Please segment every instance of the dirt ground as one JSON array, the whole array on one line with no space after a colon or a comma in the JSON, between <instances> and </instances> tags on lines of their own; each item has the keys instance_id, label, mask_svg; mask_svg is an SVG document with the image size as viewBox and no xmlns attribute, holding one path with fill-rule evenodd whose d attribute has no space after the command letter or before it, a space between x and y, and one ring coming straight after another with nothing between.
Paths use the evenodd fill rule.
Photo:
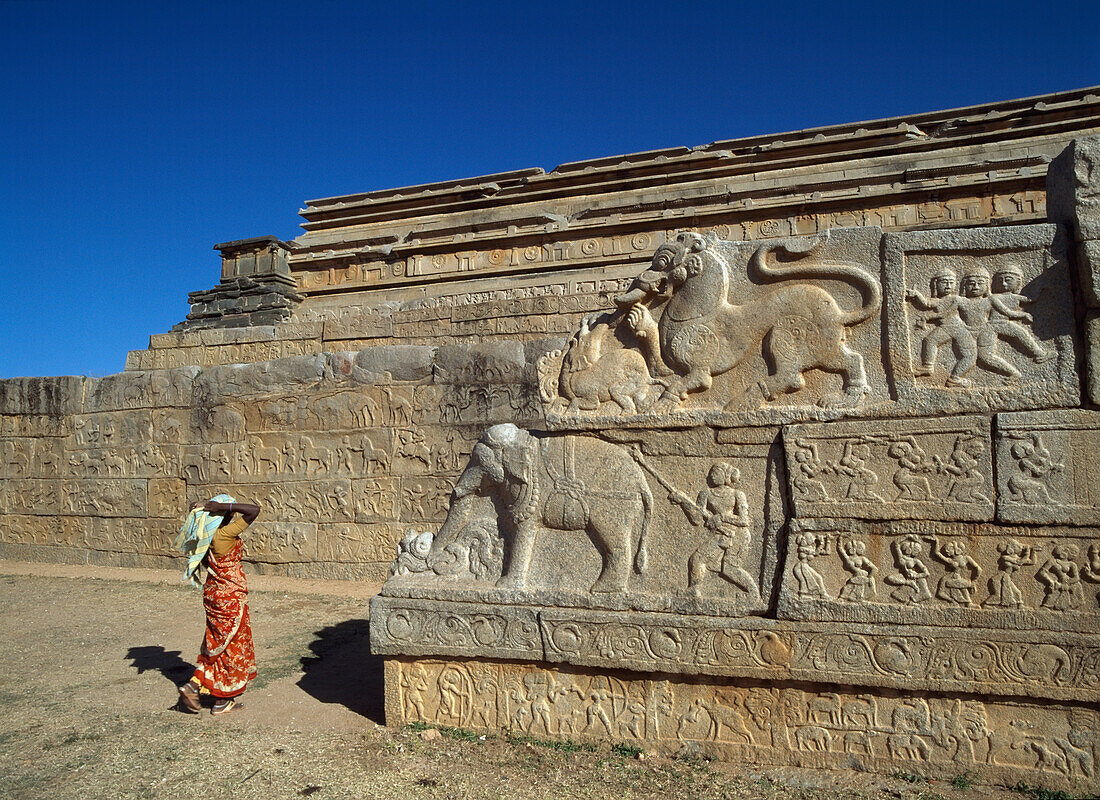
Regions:
<instances>
[{"instance_id":1,"label":"dirt ground","mask_svg":"<svg viewBox=\"0 0 1100 800\"><path fill-rule=\"evenodd\" d=\"M40 798L356 798L748 798L833 800L859 798L1022 800L1030 795L975 785L916 782L851 773L764 769L632 754L607 748L574 749L452 732L442 734L382 727L382 660L370 654L367 633L368 601L377 585L250 576L250 601L260 674L245 696L245 708L225 717L182 714L175 707L175 686L188 678L204 626L200 592L181 583L176 572L0 562L0 798Z\"/></svg>"}]
</instances>

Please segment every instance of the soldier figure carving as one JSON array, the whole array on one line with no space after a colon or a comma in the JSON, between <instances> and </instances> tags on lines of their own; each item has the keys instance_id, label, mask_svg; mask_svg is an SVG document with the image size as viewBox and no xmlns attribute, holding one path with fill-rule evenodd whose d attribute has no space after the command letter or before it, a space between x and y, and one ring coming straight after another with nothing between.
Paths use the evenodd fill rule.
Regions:
<instances>
[{"instance_id":1,"label":"soldier figure carving","mask_svg":"<svg viewBox=\"0 0 1100 800\"><path fill-rule=\"evenodd\" d=\"M701 592L700 585L708 573L716 573L748 595L750 602L755 603L761 599L755 579L740 565L748 554L750 518L745 493L738 488L739 471L730 464L720 462L713 465L708 474L708 486L701 491L695 501L681 491L670 491L670 500L680 506L693 525L705 527L710 533L710 539L698 548L689 559L689 591L697 595Z\"/></svg>"}]
</instances>

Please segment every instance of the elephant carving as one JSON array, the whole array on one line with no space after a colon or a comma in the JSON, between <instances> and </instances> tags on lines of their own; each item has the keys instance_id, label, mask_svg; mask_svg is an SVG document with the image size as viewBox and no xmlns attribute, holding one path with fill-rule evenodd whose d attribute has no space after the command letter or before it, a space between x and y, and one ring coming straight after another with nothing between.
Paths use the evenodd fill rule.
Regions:
<instances>
[{"instance_id":1,"label":"elephant carving","mask_svg":"<svg viewBox=\"0 0 1100 800\"><path fill-rule=\"evenodd\" d=\"M538 532L547 529L586 533L602 557L602 571L590 591L625 593L631 568L640 575L646 568L646 537L652 514L653 498L643 473L627 451L613 444L585 436L536 437L510 423L491 426L479 440L452 493L449 513L433 542L428 563L437 574L453 573L448 562L455 557L449 545L470 525L478 522L473 513L476 497L490 497L496 509L497 525L505 544L503 569L497 587L524 588Z\"/></svg>"}]
</instances>

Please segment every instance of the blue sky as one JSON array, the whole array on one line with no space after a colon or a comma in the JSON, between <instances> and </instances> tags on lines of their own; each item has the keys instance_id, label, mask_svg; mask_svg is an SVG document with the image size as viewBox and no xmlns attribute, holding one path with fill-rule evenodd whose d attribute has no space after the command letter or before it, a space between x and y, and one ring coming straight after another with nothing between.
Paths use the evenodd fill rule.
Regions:
<instances>
[{"instance_id":1,"label":"blue sky","mask_svg":"<svg viewBox=\"0 0 1100 800\"><path fill-rule=\"evenodd\" d=\"M102 375L122 370L126 353L185 318L187 292L212 287L220 277L215 242L272 234L288 240L299 234L297 211L307 199L481 174L665 147L948 108L1100 84L1100 2L1055 2L892 2L506 3L237 2L191 3L0 0L0 199L4 229L0 250L0 376L77 374Z\"/></svg>"}]
</instances>

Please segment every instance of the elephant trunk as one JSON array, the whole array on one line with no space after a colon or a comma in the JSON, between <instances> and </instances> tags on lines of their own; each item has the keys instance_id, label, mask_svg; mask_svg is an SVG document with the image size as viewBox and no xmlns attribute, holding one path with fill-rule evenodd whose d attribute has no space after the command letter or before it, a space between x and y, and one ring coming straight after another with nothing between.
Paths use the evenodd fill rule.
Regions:
<instances>
[{"instance_id":1,"label":"elephant trunk","mask_svg":"<svg viewBox=\"0 0 1100 800\"><path fill-rule=\"evenodd\" d=\"M449 547L456 539L459 532L463 530L467 523L473 498L469 495L459 496L455 492L452 496L451 505L446 518L433 540L427 560L428 567L438 574L453 574L462 566L457 563L457 555L453 548Z\"/></svg>"},{"instance_id":2,"label":"elephant trunk","mask_svg":"<svg viewBox=\"0 0 1100 800\"><path fill-rule=\"evenodd\" d=\"M640 492L643 505L643 514L634 563L634 569L637 574L643 574L648 567L647 536L652 514L653 496L644 477L640 481Z\"/></svg>"}]
</instances>

